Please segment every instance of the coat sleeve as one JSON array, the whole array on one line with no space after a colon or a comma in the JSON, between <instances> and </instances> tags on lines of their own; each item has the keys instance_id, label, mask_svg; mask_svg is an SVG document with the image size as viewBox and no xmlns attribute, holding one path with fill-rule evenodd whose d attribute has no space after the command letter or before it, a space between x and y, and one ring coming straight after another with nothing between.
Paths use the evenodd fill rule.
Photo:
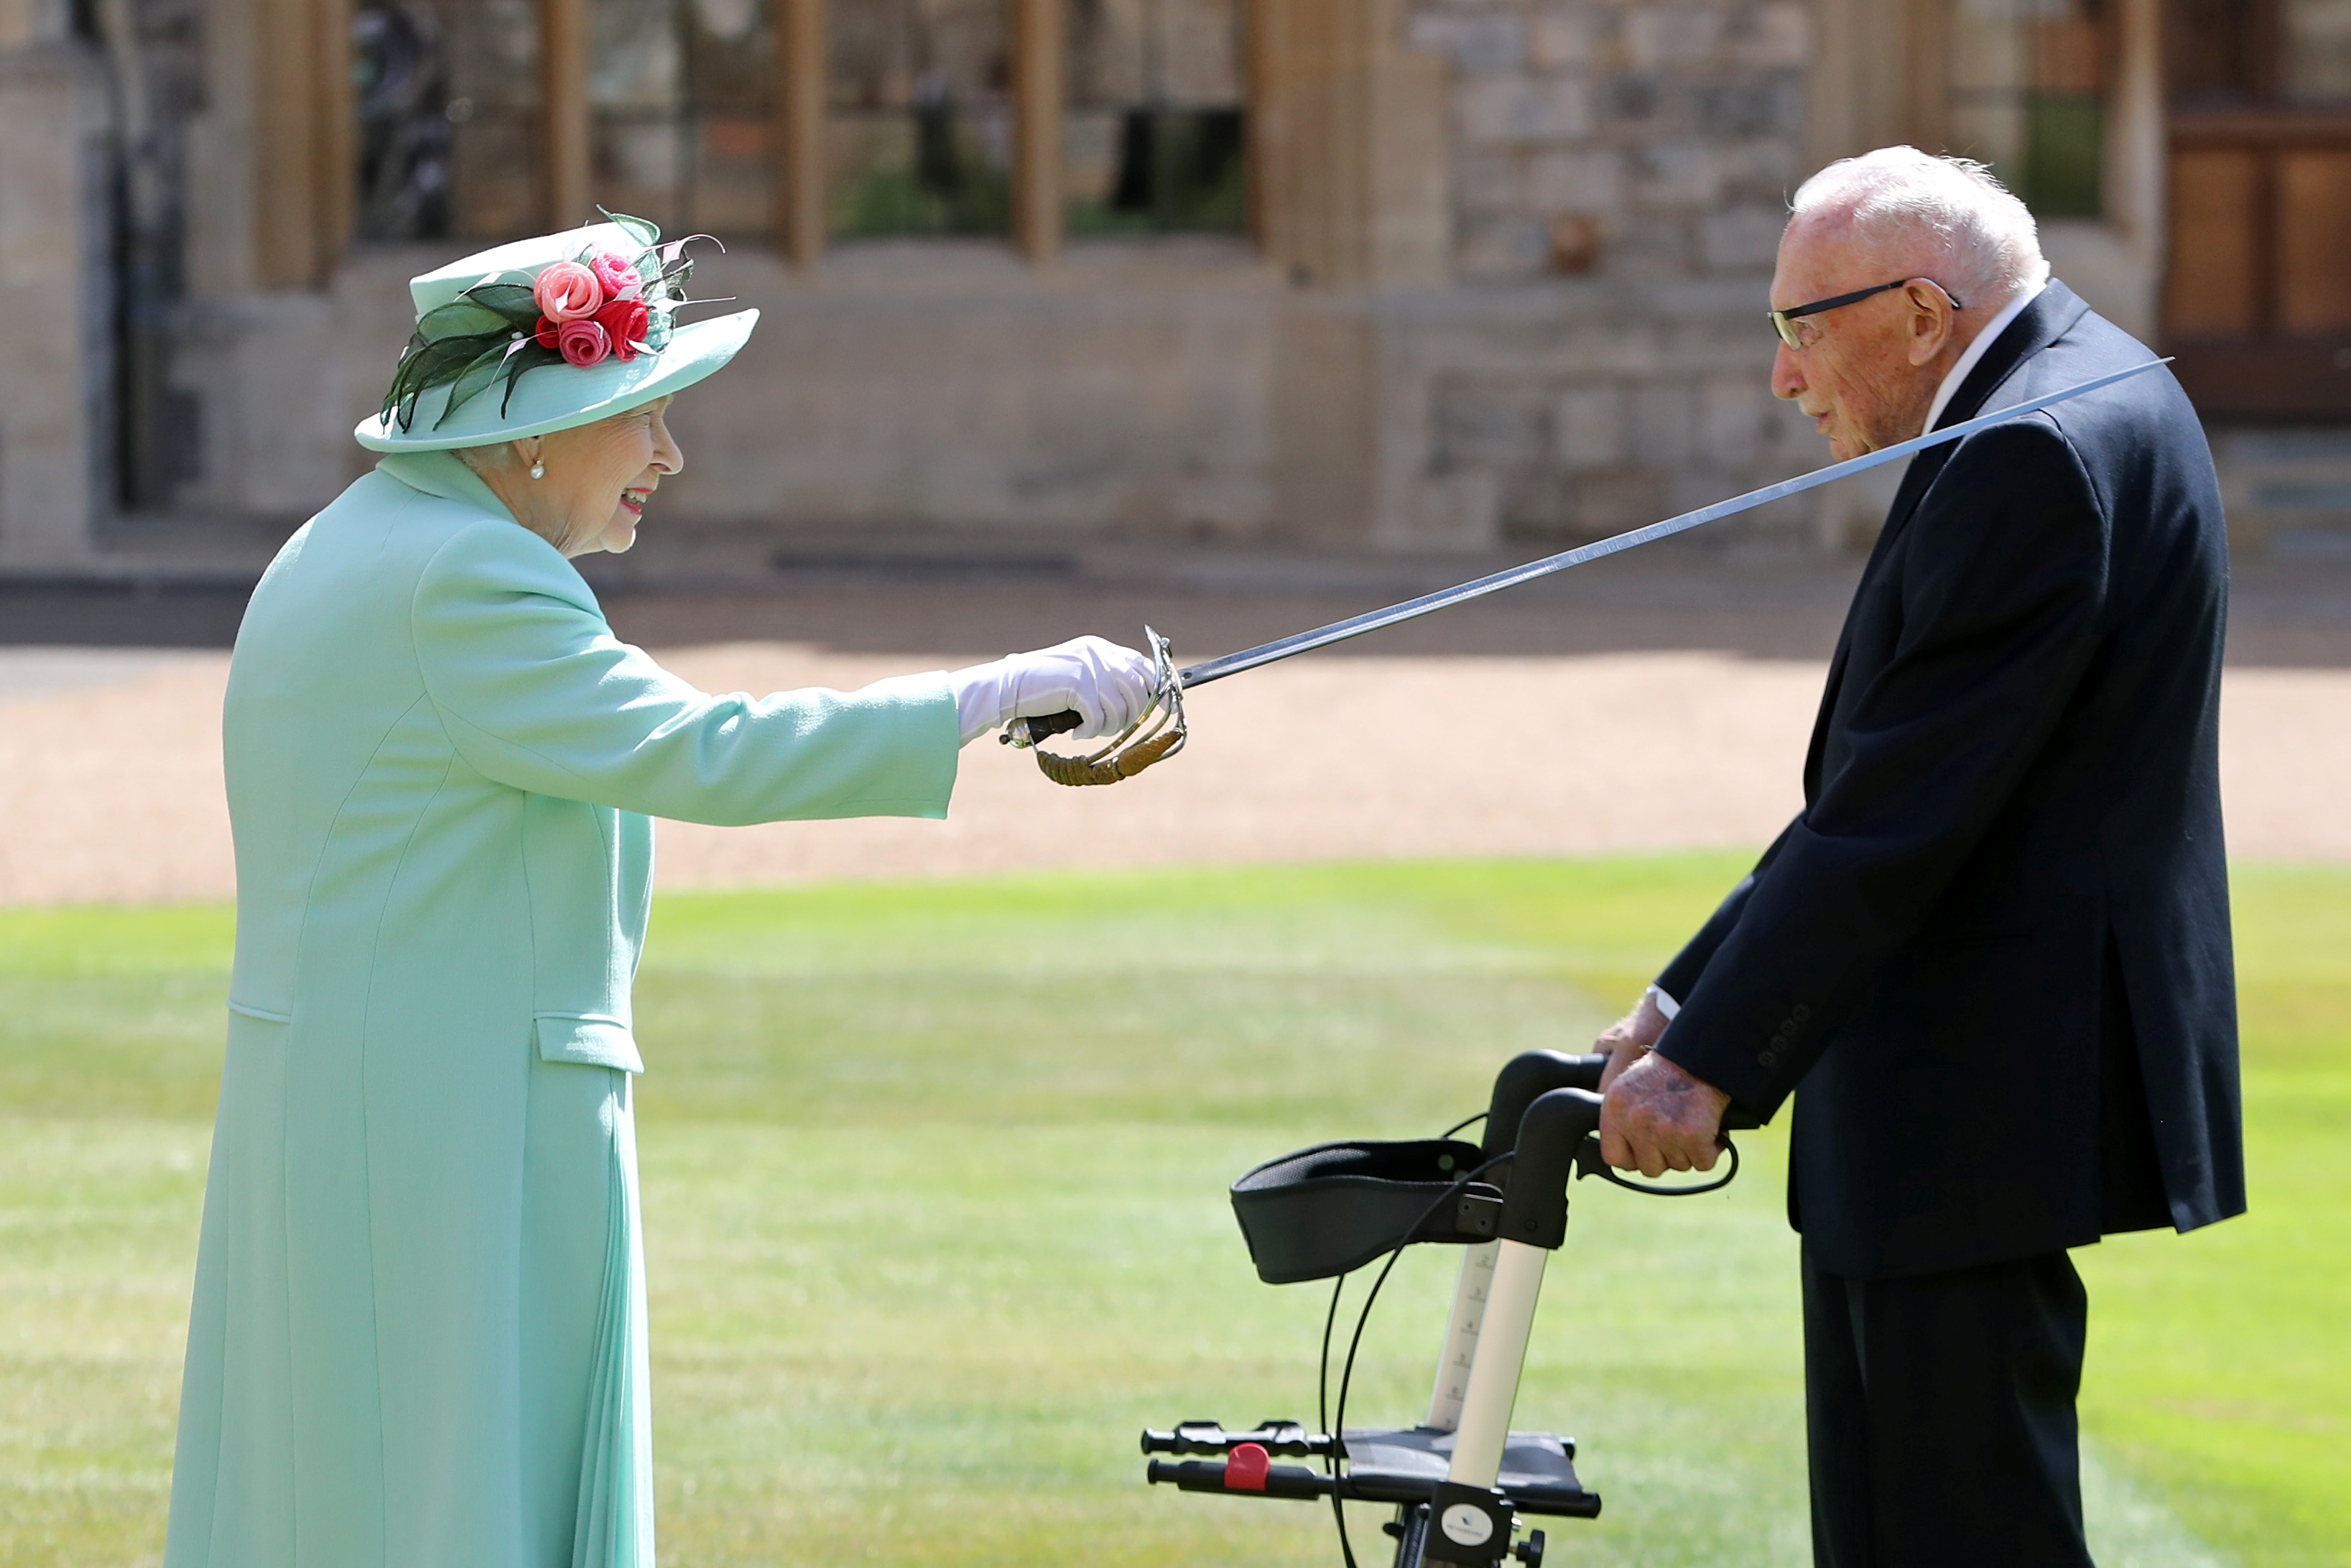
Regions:
<instances>
[{"instance_id":1,"label":"coat sleeve","mask_svg":"<svg viewBox=\"0 0 2351 1568\"><path fill-rule=\"evenodd\" d=\"M1654 981L1659 990L1678 1004L1691 994L1714 955L1735 927L1757 884L1776 858L1792 829L1792 825L1769 846L1753 869L1735 886L1691 939Z\"/></svg>"},{"instance_id":2,"label":"coat sleeve","mask_svg":"<svg viewBox=\"0 0 2351 1568\"><path fill-rule=\"evenodd\" d=\"M2053 423L2027 419L1971 437L1958 450L1908 524L1898 645L1841 720L1842 755L1736 904L1694 984L1659 1050L1757 1115L1770 1115L1869 996L1885 964L1920 927L2057 725L2099 639L2106 592L2108 520L2085 468Z\"/></svg>"},{"instance_id":3,"label":"coat sleeve","mask_svg":"<svg viewBox=\"0 0 2351 1568\"><path fill-rule=\"evenodd\" d=\"M955 779L960 732L956 704L945 676L936 673L886 680L850 694L817 689L766 695L705 695L665 670L642 650L616 640L576 572L546 542L503 520L463 529L439 549L420 575L411 613L423 683L461 758L486 777L517 789L673 819L716 824L861 816L945 817Z\"/></svg>"}]
</instances>

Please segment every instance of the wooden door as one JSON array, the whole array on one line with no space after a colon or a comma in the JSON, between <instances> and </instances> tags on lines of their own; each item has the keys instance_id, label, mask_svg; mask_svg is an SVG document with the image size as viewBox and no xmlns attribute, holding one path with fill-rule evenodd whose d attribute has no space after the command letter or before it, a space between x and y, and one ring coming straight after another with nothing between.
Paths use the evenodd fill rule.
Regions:
<instances>
[{"instance_id":1,"label":"wooden door","mask_svg":"<svg viewBox=\"0 0 2351 1568\"><path fill-rule=\"evenodd\" d=\"M2171 94L2170 228L2164 303L2165 339L2183 381L2208 418L2271 421L2351 420L2351 0L2172 0L2168 43Z\"/></svg>"}]
</instances>

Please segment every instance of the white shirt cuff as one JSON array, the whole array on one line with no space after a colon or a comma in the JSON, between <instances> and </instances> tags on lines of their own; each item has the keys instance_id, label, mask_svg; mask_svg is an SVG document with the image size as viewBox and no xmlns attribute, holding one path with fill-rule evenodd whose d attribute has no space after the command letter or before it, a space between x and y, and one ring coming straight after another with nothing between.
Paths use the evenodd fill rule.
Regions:
<instances>
[{"instance_id":1,"label":"white shirt cuff","mask_svg":"<svg viewBox=\"0 0 2351 1568\"><path fill-rule=\"evenodd\" d=\"M1680 1003L1656 985L1651 983L1646 989L1646 996L1654 1000L1660 1013L1670 1022L1677 1017L1680 1009Z\"/></svg>"}]
</instances>

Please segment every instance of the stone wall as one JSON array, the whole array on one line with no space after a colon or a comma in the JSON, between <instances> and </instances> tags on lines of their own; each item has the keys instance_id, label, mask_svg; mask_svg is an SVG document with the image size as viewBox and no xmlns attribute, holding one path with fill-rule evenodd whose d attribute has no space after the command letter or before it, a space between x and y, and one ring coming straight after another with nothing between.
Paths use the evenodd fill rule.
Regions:
<instances>
[{"instance_id":1,"label":"stone wall","mask_svg":"<svg viewBox=\"0 0 2351 1568\"><path fill-rule=\"evenodd\" d=\"M1447 54L1454 61L1452 170L1458 273L1464 281L1522 280L1552 275L1697 277L1768 274L1788 194L1802 178L1808 8L1797 0L1720 0L1664 4L1593 0L1422 0L1409 25L1413 46Z\"/></svg>"},{"instance_id":2,"label":"stone wall","mask_svg":"<svg viewBox=\"0 0 2351 1568\"><path fill-rule=\"evenodd\" d=\"M1467 298L1444 328L1416 324L1434 363L1426 465L1468 507L1492 509L1481 531L1510 538L1573 539L1602 536L1818 461L1809 433L1768 396L1771 340L1760 319L1787 196L1804 175L1804 71L1809 53L1809 7L1792 0L1663 4L1552 0L1421 0L1408 26L1412 45L1447 55L1453 65L1450 160L1458 292ZM1733 525L1717 536L1801 545L1843 533L1814 504Z\"/></svg>"},{"instance_id":3,"label":"stone wall","mask_svg":"<svg viewBox=\"0 0 2351 1568\"><path fill-rule=\"evenodd\" d=\"M21 5L0 16L0 28L18 28L15 45L0 31L0 296L13 302L7 327L0 336L0 564L37 569L73 564L89 553L96 522L110 507L113 445L110 184L105 154L110 116L96 56L42 7Z\"/></svg>"},{"instance_id":4,"label":"stone wall","mask_svg":"<svg viewBox=\"0 0 2351 1568\"><path fill-rule=\"evenodd\" d=\"M1375 122L1348 179L1290 179L1301 207L1285 221L1332 253L1322 268L1215 241L1078 243L1041 271L985 244L838 246L810 273L740 246L708 274L767 314L751 349L712 391L680 406L696 465L666 498L675 518L793 531L905 528L1285 540L1334 549L1465 550L1593 538L1817 464L1823 455L1804 423L1767 394L1771 340L1760 318L1786 194L1806 172L1802 121L1812 5L1802 0L1378 0L1364 48L1301 52L1317 72L1361 69L1360 91L1316 78L1332 127ZM249 265L254 123L235 109L255 0L206 0L202 62L149 50L206 92L162 96L158 116L185 119L186 295L174 306L156 430L188 439L150 460L171 482L161 509L295 518L321 504L366 462L347 434L380 394L405 329L403 277L463 248L355 251L319 288L263 288ZM1711 544L1813 549L1848 535L1833 498L1708 531ZM130 0L163 37L197 0Z\"/></svg>"}]
</instances>

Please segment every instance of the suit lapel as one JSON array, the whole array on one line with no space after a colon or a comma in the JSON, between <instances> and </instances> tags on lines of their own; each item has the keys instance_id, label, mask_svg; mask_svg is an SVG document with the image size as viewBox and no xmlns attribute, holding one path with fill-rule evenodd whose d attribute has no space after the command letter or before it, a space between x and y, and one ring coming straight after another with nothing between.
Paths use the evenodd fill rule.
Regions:
<instances>
[{"instance_id":1,"label":"suit lapel","mask_svg":"<svg viewBox=\"0 0 2351 1568\"><path fill-rule=\"evenodd\" d=\"M2053 277L2036 298L2006 327L1964 379L1934 426L1938 430L1977 416L1995 391L2028 359L2056 340L2088 310L2085 303ZM1854 601L1857 609L1897 537L1949 458L1956 443L1937 446L1912 458L1857 584ZM1830 668L1803 769L1807 804L1817 792L1825 742L1850 655L1854 612L1849 610Z\"/></svg>"},{"instance_id":2,"label":"suit lapel","mask_svg":"<svg viewBox=\"0 0 2351 1568\"><path fill-rule=\"evenodd\" d=\"M1935 426L1941 429L1981 413L1992 392L2026 360L2057 340L2088 312L2088 305L2061 282L2052 278L2040 295L2009 325L1961 383Z\"/></svg>"}]
</instances>

